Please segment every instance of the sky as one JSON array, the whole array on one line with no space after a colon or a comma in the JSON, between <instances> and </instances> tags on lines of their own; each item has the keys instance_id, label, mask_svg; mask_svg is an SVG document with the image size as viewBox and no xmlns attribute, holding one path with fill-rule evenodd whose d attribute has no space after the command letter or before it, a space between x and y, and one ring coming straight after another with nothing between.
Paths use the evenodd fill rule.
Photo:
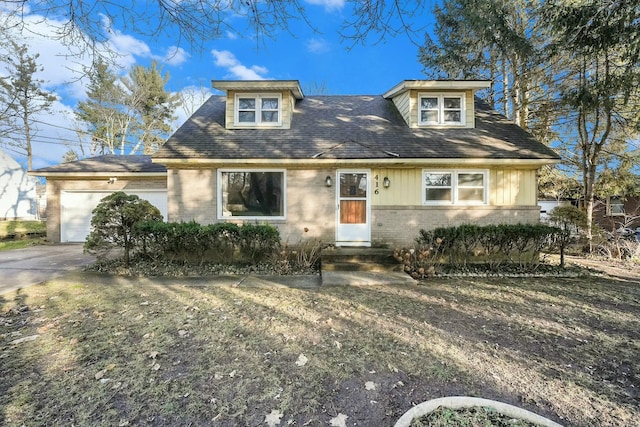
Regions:
<instances>
[{"instance_id":1,"label":"sky","mask_svg":"<svg viewBox=\"0 0 640 427\"><path fill-rule=\"evenodd\" d=\"M339 31L344 22L352 17L351 4L345 0L300 0L314 28L300 22L290 22L290 32L280 31L272 38L256 39L240 25L233 25L238 31L226 31L217 39L205 42L198 48L176 44L176 36L170 32L154 37L145 37L129 25L105 20L104 24L108 29L108 46L119 53L117 61L121 67L120 73L125 74L134 65L148 66L151 61L158 61L162 68L170 77L166 90L175 93L190 94L191 102L177 112L176 129L210 94L218 94L211 87L211 80L248 80L271 79L299 80L303 92L312 92L319 86L324 94L359 94L380 95L404 79L425 79L422 65L418 62L418 46L414 43L424 41L424 31L432 31L433 19L429 2L422 13L412 22L425 30L414 35L413 40L404 32L395 36L387 35L381 42L375 33L359 44L342 39ZM39 54L38 62L44 69L37 77L44 81L44 88L57 96L51 111L37 118L33 165L35 169L60 163L65 152L72 148L78 151L80 142L74 129L78 127L73 114L78 102L86 99L87 78L82 78L81 68L90 64L90 58L75 55L55 37L55 30L65 22L65 16L52 14L44 16L27 8L23 18L24 25L18 37L29 46L29 54ZM2 145L1 148L25 166L27 157ZM8 2L0 2L0 23L6 19ZM0 63L0 76L5 74L4 64Z\"/></svg>"}]
</instances>

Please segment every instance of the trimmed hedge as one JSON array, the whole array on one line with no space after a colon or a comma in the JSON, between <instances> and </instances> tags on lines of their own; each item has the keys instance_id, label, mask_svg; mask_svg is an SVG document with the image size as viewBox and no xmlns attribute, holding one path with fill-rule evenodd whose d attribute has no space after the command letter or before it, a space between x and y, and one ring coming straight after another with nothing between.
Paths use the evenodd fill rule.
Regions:
<instances>
[{"instance_id":1,"label":"trimmed hedge","mask_svg":"<svg viewBox=\"0 0 640 427\"><path fill-rule=\"evenodd\" d=\"M245 262L257 263L273 255L280 247L280 236L277 228L269 225L245 224L239 226L233 223L218 223L203 226L193 221L189 222L169 223L151 221L139 224L137 230L140 235L144 236L145 246L143 252L148 253L160 254L172 261L178 260L187 263L197 263L201 264L206 261L221 263Z\"/></svg>"},{"instance_id":2,"label":"trimmed hedge","mask_svg":"<svg viewBox=\"0 0 640 427\"><path fill-rule=\"evenodd\" d=\"M506 224L482 226L468 224L455 227L445 227L432 230L421 230L416 240L418 247L411 255L418 254L423 258L419 261L429 267L446 264L456 267L464 267L471 263L485 263L490 269L495 270L505 263L518 265L524 268L530 268L539 264L542 250L553 245L561 231L557 228L542 224Z\"/></svg>"}]
</instances>

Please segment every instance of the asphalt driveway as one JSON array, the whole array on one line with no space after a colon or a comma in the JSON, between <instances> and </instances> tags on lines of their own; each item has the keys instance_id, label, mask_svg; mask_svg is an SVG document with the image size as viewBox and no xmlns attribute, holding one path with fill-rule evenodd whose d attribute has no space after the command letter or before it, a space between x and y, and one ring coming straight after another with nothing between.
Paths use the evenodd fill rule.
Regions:
<instances>
[{"instance_id":1,"label":"asphalt driveway","mask_svg":"<svg viewBox=\"0 0 640 427\"><path fill-rule=\"evenodd\" d=\"M94 256L83 254L83 244L52 244L34 246L22 249L0 251L0 294L26 287L49 280L70 271L79 269L95 260Z\"/></svg>"}]
</instances>

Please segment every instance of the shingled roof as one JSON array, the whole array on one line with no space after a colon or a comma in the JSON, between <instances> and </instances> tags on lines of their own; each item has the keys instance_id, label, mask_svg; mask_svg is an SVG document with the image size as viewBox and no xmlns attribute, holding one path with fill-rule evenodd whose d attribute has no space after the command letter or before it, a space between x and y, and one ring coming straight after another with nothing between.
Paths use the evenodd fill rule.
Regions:
<instances>
[{"instance_id":1,"label":"shingled roof","mask_svg":"<svg viewBox=\"0 0 640 427\"><path fill-rule=\"evenodd\" d=\"M560 159L554 151L537 141L534 137L493 110L485 103L476 99L476 127L472 129L451 128L447 129L424 128L414 129L408 127L392 101L381 96L308 96L296 102L290 129L225 129L225 96L213 96L177 130L153 157L161 160L204 159L214 160L249 159L372 159L528 159L556 161Z\"/></svg>"},{"instance_id":2,"label":"shingled roof","mask_svg":"<svg viewBox=\"0 0 640 427\"><path fill-rule=\"evenodd\" d=\"M54 174L70 174L79 173L83 174L92 173L96 174L107 173L111 174L120 173L166 173L166 169L165 165L152 163L150 155L102 155L95 157L89 158L71 162L63 163L53 166L39 169L32 172L33 175L44 176Z\"/></svg>"}]
</instances>

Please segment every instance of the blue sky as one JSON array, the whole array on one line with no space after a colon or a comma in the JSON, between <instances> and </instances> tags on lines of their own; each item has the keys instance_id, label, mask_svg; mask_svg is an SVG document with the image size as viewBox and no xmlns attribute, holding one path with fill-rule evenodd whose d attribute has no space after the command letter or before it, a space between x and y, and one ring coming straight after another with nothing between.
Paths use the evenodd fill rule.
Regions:
<instances>
[{"instance_id":1,"label":"blue sky","mask_svg":"<svg viewBox=\"0 0 640 427\"><path fill-rule=\"evenodd\" d=\"M228 31L221 38L203 43L202 49L194 50L187 46L178 46L170 33L157 38L145 38L117 22L111 22L109 46L120 53L118 60L124 74L134 64L147 65L153 60L158 61L171 76L167 89L177 93L192 93L190 105L180 111L176 127L211 93L211 79L292 79L299 80L303 90L321 85L327 94L381 94L402 80L424 78L423 68L418 61L418 48L405 33L378 42L378 36L373 35L366 40L364 45L341 40L339 30L345 20L350 18L350 4L342 0L303 0L308 17L319 32L315 32L304 23L290 21L292 34L282 31L273 39L267 38L258 41L252 37ZM79 125L72 119L76 104L85 97L86 78L78 80L80 67L89 63L89 58L69 57L69 50L53 37L55 30L64 21L64 17L49 16L45 18L26 9L25 30L19 36L29 45L31 54L40 53L39 63L45 68L39 77L45 81L45 88L59 96L53 111L39 118L39 129L34 146L34 168L57 164L69 148L78 149L81 142L72 130ZM414 23L428 31L432 30L431 4L428 4L422 15L414 19ZM7 151L24 165L24 158L13 151ZM423 33L417 33L414 39L421 42L424 38ZM0 4L0 19L7 19L5 15ZM236 22L235 28L243 28L242 22Z\"/></svg>"}]
</instances>

